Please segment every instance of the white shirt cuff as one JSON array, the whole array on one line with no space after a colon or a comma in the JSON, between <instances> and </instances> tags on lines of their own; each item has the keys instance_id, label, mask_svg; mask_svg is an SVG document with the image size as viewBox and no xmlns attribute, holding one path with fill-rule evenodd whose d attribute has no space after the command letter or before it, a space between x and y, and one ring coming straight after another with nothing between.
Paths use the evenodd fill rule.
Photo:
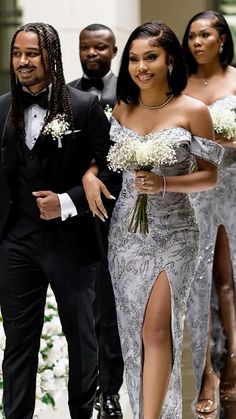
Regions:
<instances>
[{"instance_id":1,"label":"white shirt cuff","mask_svg":"<svg viewBox=\"0 0 236 419\"><path fill-rule=\"evenodd\" d=\"M62 221L65 221L67 218L72 217L78 215L77 210L72 200L68 194L67 193L63 193L61 194L57 194L60 202L61 212L61 217Z\"/></svg>"}]
</instances>

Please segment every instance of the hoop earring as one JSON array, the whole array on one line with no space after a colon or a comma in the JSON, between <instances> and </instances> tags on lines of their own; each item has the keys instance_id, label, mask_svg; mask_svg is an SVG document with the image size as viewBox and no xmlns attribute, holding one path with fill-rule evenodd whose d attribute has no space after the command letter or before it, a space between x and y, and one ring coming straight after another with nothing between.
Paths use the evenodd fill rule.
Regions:
<instances>
[{"instance_id":1,"label":"hoop earring","mask_svg":"<svg viewBox=\"0 0 236 419\"><path fill-rule=\"evenodd\" d=\"M173 65L171 62L168 66L168 71L170 76L171 76L173 69Z\"/></svg>"},{"instance_id":2,"label":"hoop earring","mask_svg":"<svg viewBox=\"0 0 236 419\"><path fill-rule=\"evenodd\" d=\"M222 42L219 47L219 54L222 54L223 53L223 49L224 45Z\"/></svg>"}]
</instances>

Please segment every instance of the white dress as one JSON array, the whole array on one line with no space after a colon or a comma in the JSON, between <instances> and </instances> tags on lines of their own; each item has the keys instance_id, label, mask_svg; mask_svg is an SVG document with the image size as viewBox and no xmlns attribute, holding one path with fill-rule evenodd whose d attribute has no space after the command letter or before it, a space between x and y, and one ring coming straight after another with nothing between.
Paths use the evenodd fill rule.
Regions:
<instances>
[{"instance_id":1,"label":"white dress","mask_svg":"<svg viewBox=\"0 0 236 419\"><path fill-rule=\"evenodd\" d=\"M137 196L137 192L134 187L134 174L130 171L125 171L123 175L122 189L114 209L110 225L109 242L109 267L115 295L119 330L125 367L127 386L134 418L138 419L142 418L141 408L142 404L141 396L142 374L142 344L141 335L145 309L153 286L161 271L166 271L171 291L173 355L173 365L170 383L162 414L162 419L182 419L181 365L183 322L186 303L197 259L199 233L193 209L186 194L180 193L166 193L162 200L161 193L148 196L148 209L149 233L145 235L128 232L128 228L131 212ZM163 132L171 138L176 149L177 162L171 165L165 165L158 171L154 167L153 171L168 176L189 173L191 165L191 153L201 158L209 160L217 164L222 154L222 147L211 141L197 137L193 137L188 130L180 128L168 128L155 133L155 136L161 136ZM118 140L122 134L138 141L146 139L132 130L119 124L116 120L112 117L111 139Z\"/></svg>"},{"instance_id":2,"label":"white dress","mask_svg":"<svg viewBox=\"0 0 236 419\"><path fill-rule=\"evenodd\" d=\"M211 190L189 195L194 208L200 231L200 259L192 285L188 303L188 309L187 313L188 323L191 339L191 345L193 357L193 366L197 381L197 398L200 390L203 371L205 364L208 337L210 304L212 304L213 311L212 324L214 343L212 352L212 356L214 368L217 372L221 366L221 358L225 348L225 340L221 323L217 315L218 311L218 304L216 294L212 284L213 280L212 275L214 250L216 241L217 232L220 225L225 227L229 240L230 251L234 274L234 283L236 286L236 149L225 147L224 155L219 168L219 179L216 188ZM230 109L236 109L236 96L226 96L213 103L210 107L221 106Z\"/></svg>"}]
</instances>

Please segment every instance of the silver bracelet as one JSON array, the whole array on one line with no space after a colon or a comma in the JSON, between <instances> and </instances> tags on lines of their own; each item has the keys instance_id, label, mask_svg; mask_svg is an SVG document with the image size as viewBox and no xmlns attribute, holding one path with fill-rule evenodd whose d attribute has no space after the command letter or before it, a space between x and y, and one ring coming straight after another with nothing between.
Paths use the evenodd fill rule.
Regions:
<instances>
[{"instance_id":1,"label":"silver bracelet","mask_svg":"<svg viewBox=\"0 0 236 419\"><path fill-rule=\"evenodd\" d=\"M162 175L163 181L163 188L161 197L164 198L166 191L166 177Z\"/></svg>"}]
</instances>

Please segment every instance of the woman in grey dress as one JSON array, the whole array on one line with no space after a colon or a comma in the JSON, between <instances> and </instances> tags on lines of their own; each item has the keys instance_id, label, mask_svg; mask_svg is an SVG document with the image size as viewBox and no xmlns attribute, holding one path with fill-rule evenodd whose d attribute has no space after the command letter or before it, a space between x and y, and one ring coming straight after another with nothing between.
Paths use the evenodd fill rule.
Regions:
<instances>
[{"instance_id":1,"label":"woman in grey dress","mask_svg":"<svg viewBox=\"0 0 236 419\"><path fill-rule=\"evenodd\" d=\"M197 258L198 244L198 229L187 193L213 188L217 179L217 167L222 155L222 147L212 141L213 135L211 119L207 107L199 101L181 94L186 84L186 73L180 45L174 33L162 22L149 22L135 29L130 36L124 50L118 77L117 91L119 100L113 112L111 131L111 138L114 142L126 137L128 141L142 142L151 137L171 140L176 153L176 161L164 164L149 171L141 170L134 172L130 170L123 172L122 190L116 203L111 220L109 238L109 267L115 294L119 329L125 365L127 386L133 413L135 419L182 419L181 384L181 363L183 320L186 303ZM147 209L149 233L145 234L129 232L129 225L132 209L138 194L147 194L149 200ZM190 173L192 153L196 156L199 169L198 173ZM93 202L90 207L95 214L100 214Z\"/></svg>"},{"instance_id":2,"label":"woman in grey dress","mask_svg":"<svg viewBox=\"0 0 236 419\"><path fill-rule=\"evenodd\" d=\"M115 107L111 123L111 139L117 142L124 137L129 141L144 142L151 137L162 141L164 146L166 140L170 141L176 153L176 160L154 168L150 171L141 170L134 172L130 170L124 171L122 189L114 209L110 225L109 242L109 265L115 294L119 329L125 365L127 385L133 413L134 419L182 419L181 368L183 321L186 303L197 258L199 233L194 214L187 193L213 188L217 180L217 165L221 159L223 148L211 140L213 136L212 124L208 108L201 102L180 93L186 87L187 77L181 48L176 36L166 25L160 22L149 22L135 29L128 40L124 50L118 80L118 103ZM102 219L107 215L100 199L99 189L109 198L109 194L94 174L90 173L83 182L91 211ZM144 234L128 232L132 210L138 194L147 194L147 209L149 233ZM195 173L191 173L192 155L196 155L199 171Z\"/></svg>"},{"instance_id":3,"label":"woman in grey dress","mask_svg":"<svg viewBox=\"0 0 236 419\"><path fill-rule=\"evenodd\" d=\"M221 163L219 181L216 188L210 191L193 194L191 200L194 206L200 230L200 260L191 289L188 307L188 322L192 343L193 363L197 381L197 402L195 406L197 411L207 413L216 410L217 406L216 394L219 384L219 368L221 364L217 361L222 359L222 354L225 353L224 367L221 372L220 387L222 400L236 400L236 319L235 292L236 270L236 153L235 144L221 136L217 135L217 139L226 149ZM230 65L233 57L233 42L229 27L223 16L217 12L209 11L199 13L193 17L187 25L183 39L183 50L189 70L188 84L185 93L204 102L209 108L222 107L222 113L226 109L236 109L236 69ZM213 312L210 322L210 303L211 299Z\"/></svg>"}]
</instances>

